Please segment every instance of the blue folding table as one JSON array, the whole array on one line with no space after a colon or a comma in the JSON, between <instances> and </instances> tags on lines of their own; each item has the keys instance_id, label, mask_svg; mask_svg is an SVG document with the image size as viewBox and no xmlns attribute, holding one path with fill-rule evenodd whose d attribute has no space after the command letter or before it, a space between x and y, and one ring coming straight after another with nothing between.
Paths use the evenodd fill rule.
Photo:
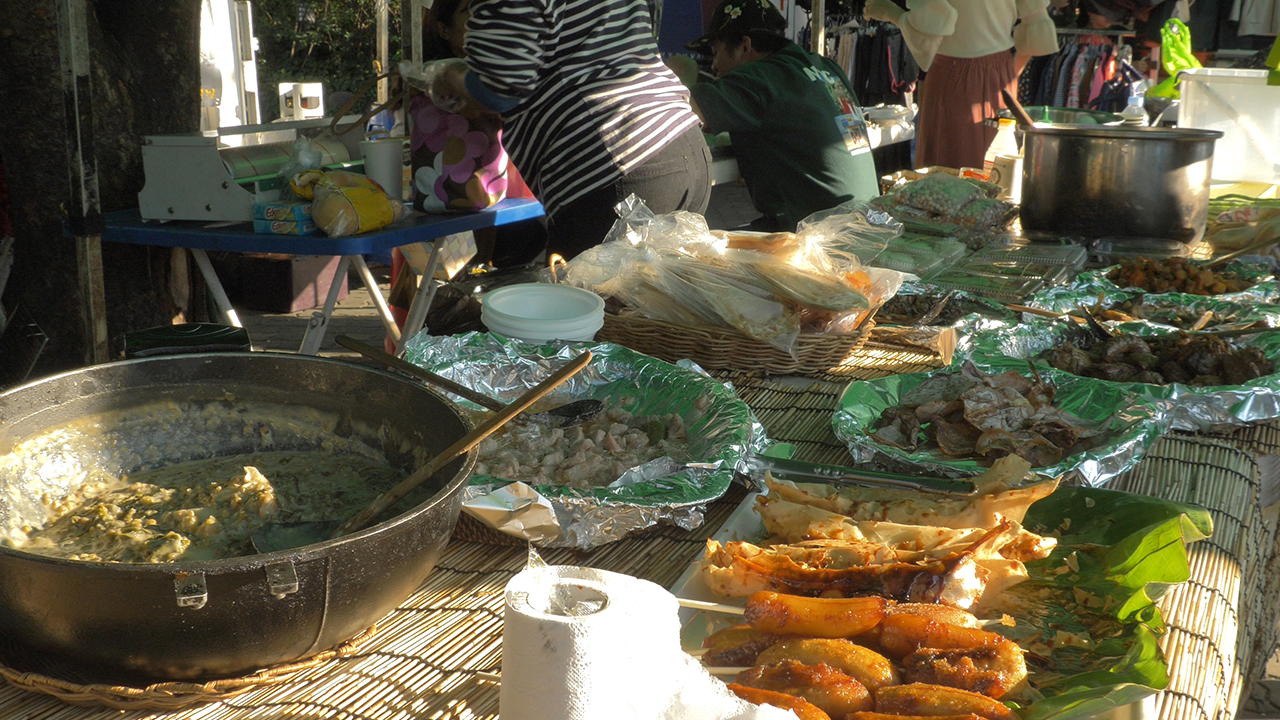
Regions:
<instances>
[{"instance_id":1,"label":"blue folding table","mask_svg":"<svg viewBox=\"0 0 1280 720\"><path fill-rule=\"evenodd\" d=\"M364 259L364 255L389 253L391 249L421 242L430 242L448 235L540 217L545 213L539 202L526 199L507 199L484 211L453 214L424 214L411 211L408 217L376 231L344 237L282 235L254 233L249 222L151 221L142 219L137 208L107 214L103 241L185 248L191 251L221 313L232 326L243 327L207 256L206 251L218 251L333 256L341 257L330 286L323 311L319 316L313 315L299 350L300 354L317 354L349 265L353 263L367 288L390 335L397 339L397 350L403 350L404 342L421 328L436 290L432 278L439 263L439 244L433 243L427 267L421 278L402 333L398 327Z\"/></svg>"}]
</instances>

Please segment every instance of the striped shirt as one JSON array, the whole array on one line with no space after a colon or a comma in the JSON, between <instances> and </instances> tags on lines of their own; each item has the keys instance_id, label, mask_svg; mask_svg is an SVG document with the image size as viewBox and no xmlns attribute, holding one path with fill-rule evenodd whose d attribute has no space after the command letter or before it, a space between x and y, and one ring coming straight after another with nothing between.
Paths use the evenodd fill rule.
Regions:
<instances>
[{"instance_id":1,"label":"striped shirt","mask_svg":"<svg viewBox=\"0 0 1280 720\"><path fill-rule=\"evenodd\" d=\"M518 103L504 114L504 146L550 215L577 198L610 184L699 123L689 105L687 91L661 61L655 42L648 0L472 0L466 38L467 64L486 89Z\"/></svg>"}]
</instances>

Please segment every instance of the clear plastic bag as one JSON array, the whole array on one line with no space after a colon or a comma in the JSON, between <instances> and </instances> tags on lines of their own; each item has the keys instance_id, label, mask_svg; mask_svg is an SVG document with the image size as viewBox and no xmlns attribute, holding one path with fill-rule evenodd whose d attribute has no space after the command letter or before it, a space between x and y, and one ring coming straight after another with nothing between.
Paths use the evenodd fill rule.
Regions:
<instances>
[{"instance_id":1,"label":"clear plastic bag","mask_svg":"<svg viewBox=\"0 0 1280 720\"><path fill-rule=\"evenodd\" d=\"M808 248L820 251L808 260L810 264L826 263L829 270L848 272L866 264L882 252L889 243L903 232L903 225L887 212L854 199L830 209L812 214L798 223L796 236Z\"/></svg>"},{"instance_id":2,"label":"clear plastic bag","mask_svg":"<svg viewBox=\"0 0 1280 720\"><path fill-rule=\"evenodd\" d=\"M448 58L421 63L406 61L400 62L398 67L400 75L405 82L422 91L438 107L448 112L459 113L466 100L453 94L442 92L442 85L437 82L445 72L465 71L467 61L462 58Z\"/></svg>"},{"instance_id":3,"label":"clear plastic bag","mask_svg":"<svg viewBox=\"0 0 1280 720\"><path fill-rule=\"evenodd\" d=\"M951 217L956 215L965 205L976 198L982 197L986 194L976 185L958 177L944 173L937 173L928 175L904 186L896 192L898 201L915 208Z\"/></svg>"},{"instance_id":4,"label":"clear plastic bag","mask_svg":"<svg viewBox=\"0 0 1280 720\"><path fill-rule=\"evenodd\" d=\"M294 176L289 184L300 198L312 199L312 215L317 226L330 237L339 237L376 230L403 218L408 211L402 202L391 198L375 183L362 174L345 171L325 172L310 170Z\"/></svg>"},{"instance_id":5,"label":"clear plastic bag","mask_svg":"<svg viewBox=\"0 0 1280 720\"><path fill-rule=\"evenodd\" d=\"M321 151L308 137L300 136L294 141L291 149L290 158L286 164L276 175L292 179L300 173L310 170L321 170L323 166L323 156ZM291 184L286 184L281 190L280 199L285 201L294 200L300 197Z\"/></svg>"}]
</instances>

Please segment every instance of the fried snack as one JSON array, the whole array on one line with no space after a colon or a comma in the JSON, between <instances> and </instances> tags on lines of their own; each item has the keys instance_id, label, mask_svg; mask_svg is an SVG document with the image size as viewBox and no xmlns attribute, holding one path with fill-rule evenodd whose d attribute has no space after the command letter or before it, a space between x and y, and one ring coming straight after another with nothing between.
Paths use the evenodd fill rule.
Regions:
<instances>
[{"instance_id":1,"label":"fried snack","mask_svg":"<svg viewBox=\"0 0 1280 720\"><path fill-rule=\"evenodd\" d=\"M1009 640L1003 640L994 645L965 650L947 650L923 648L909 654L903 660L903 676L908 682L937 684L971 691L997 699L1024 690L1027 680L1027 669L1021 648Z\"/></svg>"},{"instance_id":2,"label":"fried snack","mask_svg":"<svg viewBox=\"0 0 1280 720\"><path fill-rule=\"evenodd\" d=\"M850 712L866 711L874 708L874 701L868 689L855 679L842 672L825 664L808 665L792 660L785 660L780 663L750 668L738 674L736 680L740 684L759 689L774 690L803 698L833 717L841 718Z\"/></svg>"},{"instance_id":3,"label":"fried snack","mask_svg":"<svg viewBox=\"0 0 1280 720\"><path fill-rule=\"evenodd\" d=\"M954 688L920 683L881 688L876 695L876 712L897 715L934 716L977 715L988 720L1018 720L1018 715L1008 707L996 700L980 694Z\"/></svg>"},{"instance_id":4,"label":"fried snack","mask_svg":"<svg viewBox=\"0 0 1280 720\"><path fill-rule=\"evenodd\" d=\"M964 550L941 559L862 565L866 561L855 553L845 555L834 541L817 541L790 546L782 545L763 548L744 542L719 543L710 539L699 569L708 588L722 596L745 597L759 591L773 591L803 596L848 597L870 594L902 602L942 603L965 608L972 608L985 591L987 571L976 562L976 557L987 543L1008 531L1010 524L1002 522Z\"/></svg>"},{"instance_id":5,"label":"fried snack","mask_svg":"<svg viewBox=\"0 0 1280 720\"><path fill-rule=\"evenodd\" d=\"M714 667L737 667L755 665L758 654L781 640L782 636L758 630L745 623L717 631L704 639L702 645L708 651L701 656L704 664Z\"/></svg>"},{"instance_id":6,"label":"fried snack","mask_svg":"<svg viewBox=\"0 0 1280 720\"><path fill-rule=\"evenodd\" d=\"M1030 505L1052 493L1059 482L1054 480L1021 487L1030 470L1030 463L1018 456L1007 456L996 461L990 469L972 479L979 491L977 495L960 499L925 495L917 492L816 483L795 483L765 475L770 495L787 501L813 506L857 520L871 520L956 528L990 528L1003 518L1021 523Z\"/></svg>"},{"instance_id":7,"label":"fried snack","mask_svg":"<svg viewBox=\"0 0 1280 720\"><path fill-rule=\"evenodd\" d=\"M763 666L790 660L807 665L825 664L853 678L874 693L878 688L901 683L898 674L891 661L870 649L844 639L814 638L789 638L781 640L758 654L754 663Z\"/></svg>"},{"instance_id":8,"label":"fried snack","mask_svg":"<svg viewBox=\"0 0 1280 720\"><path fill-rule=\"evenodd\" d=\"M881 625L880 645L885 654L894 659L899 659L922 648L942 650L968 650L993 646L1006 640L1001 635L980 629L950 624L919 615L907 613L887 615Z\"/></svg>"},{"instance_id":9,"label":"fried snack","mask_svg":"<svg viewBox=\"0 0 1280 720\"><path fill-rule=\"evenodd\" d=\"M731 683L726 686L736 695L746 701L756 705L768 705L792 711L801 720L831 720L830 716L825 712L805 699L781 692L751 687L737 683Z\"/></svg>"},{"instance_id":10,"label":"fried snack","mask_svg":"<svg viewBox=\"0 0 1280 720\"><path fill-rule=\"evenodd\" d=\"M745 608L745 618L750 625L758 630L780 635L831 638L845 638L866 632L880 623L885 617L886 600L880 597L830 598L813 598L761 590L749 596Z\"/></svg>"},{"instance_id":11,"label":"fried snack","mask_svg":"<svg viewBox=\"0 0 1280 720\"><path fill-rule=\"evenodd\" d=\"M982 720L982 716L973 714L965 715L891 715L886 712L852 712L845 716L845 720L964 720Z\"/></svg>"}]
</instances>

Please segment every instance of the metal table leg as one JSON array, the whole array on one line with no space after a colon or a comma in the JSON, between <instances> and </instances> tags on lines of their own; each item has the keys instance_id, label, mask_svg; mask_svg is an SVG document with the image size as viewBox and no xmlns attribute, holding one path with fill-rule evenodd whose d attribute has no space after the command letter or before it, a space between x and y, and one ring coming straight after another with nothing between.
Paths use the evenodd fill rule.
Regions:
<instances>
[{"instance_id":1,"label":"metal table leg","mask_svg":"<svg viewBox=\"0 0 1280 720\"><path fill-rule=\"evenodd\" d=\"M394 341L399 342L401 333L389 308L385 299L381 294L379 287L363 257L358 254L351 257L361 278L369 292L385 328Z\"/></svg>"},{"instance_id":2,"label":"metal table leg","mask_svg":"<svg viewBox=\"0 0 1280 720\"><path fill-rule=\"evenodd\" d=\"M238 328L244 328L215 272L204 249L193 248L189 250L195 259L198 267L207 284L214 299L215 304L220 312L226 317L228 324Z\"/></svg>"},{"instance_id":3,"label":"metal table leg","mask_svg":"<svg viewBox=\"0 0 1280 720\"><path fill-rule=\"evenodd\" d=\"M418 289L412 302L401 335L396 344L396 354L401 356L408 339L421 330L437 289L437 285L434 280L434 274L439 265L440 243L432 243L432 249L425 269L419 281Z\"/></svg>"},{"instance_id":4,"label":"metal table leg","mask_svg":"<svg viewBox=\"0 0 1280 720\"><path fill-rule=\"evenodd\" d=\"M322 313L313 313L298 352L305 355L317 355L322 342L332 313L342 286L342 279L346 276L350 263L351 256L342 256L333 276Z\"/></svg>"}]
</instances>

